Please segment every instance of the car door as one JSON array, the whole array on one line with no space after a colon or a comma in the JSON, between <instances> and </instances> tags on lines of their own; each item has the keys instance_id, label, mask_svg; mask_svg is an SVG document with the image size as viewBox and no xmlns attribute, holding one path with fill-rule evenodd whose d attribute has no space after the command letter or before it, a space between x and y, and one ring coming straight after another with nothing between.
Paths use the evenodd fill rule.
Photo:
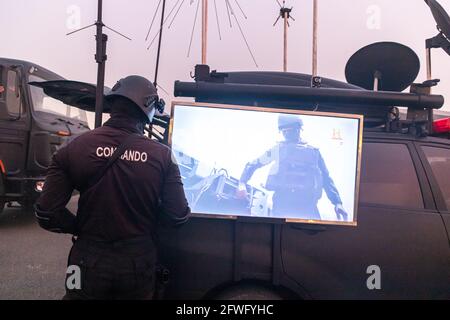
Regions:
<instances>
[{"instance_id":1,"label":"car door","mask_svg":"<svg viewBox=\"0 0 450 320\"><path fill-rule=\"evenodd\" d=\"M283 227L281 235L282 263L286 277L302 286L313 299L351 299L450 298L448 282L450 278L450 270L448 240L443 222L435 207L430 188L418 155L411 141L373 138L366 139L363 145L360 191L357 226L320 226L288 224ZM380 288L374 288L368 284L374 275L378 277Z\"/></svg>"},{"instance_id":2,"label":"car door","mask_svg":"<svg viewBox=\"0 0 450 320\"><path fill-rule=\"evenodd\" d=\"M22 80L20 74L20 67L8 65L1 65L1 77L0 81L5 90L0 96L0 159L2 159L8 175L17 176L24 176L26 170L25 166L26 162L28 139L30 127L30 118L29 111L25 106L23 94L24 93Z\"/></svg>"},{"instance_id":3,"label":"car door","mask_svg":"<svg viewBox=\"0 0 450 320\"><path fill-rule=\"evenodd\" d=\"M417 149L423 163L428 176L435 200L438 209L444 222L450 239L450 175L450 145L447 143L417 143ZM449 280L449 291L450 289L450 278ZM449 241L449 247L450 245L450 240Z\"/></svg>"}]
</instances>

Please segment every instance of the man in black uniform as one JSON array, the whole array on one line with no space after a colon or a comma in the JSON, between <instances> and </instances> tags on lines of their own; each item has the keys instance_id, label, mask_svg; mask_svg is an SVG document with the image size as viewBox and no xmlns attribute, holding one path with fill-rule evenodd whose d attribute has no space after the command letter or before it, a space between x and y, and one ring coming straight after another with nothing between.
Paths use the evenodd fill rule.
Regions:
<instances>
[{"instance_id":1,"label":"man in black uniform","mask_svg":"<svg viewBox=\"0 0 450 320\"><path fill-rule=\"evenodd\" d=\"M185 196L178 167L169 148L143 135L145 124L150 122L155 112L155 107L159 100L155 88L151 82L141 76L130 76L120 80L106 97L111 106L111 118L101 127L75 138L56 152L48 170L44 190L35 207L39 224L49 231L73 234L76 238L69 257L68 266L79 266L81 273L81 288L69 288L66 283L66 299L152 299L154 292L157 257L155 229L159 220L178 225L185 223L190 210ZM65 208L75 188L80 192L76 217ZM121 151L119 157L105 170L105 165L117 150Z\"/></svg>"},{"instance_id":2,"label":"man in black uniform","mask_svg":"<svg viewBox=\"0 0 450 320\"><path fill-rule=\"evenodd\" d=\"M328 197L335 207L335 212L339 220L347 220L347 214L344 209L340 197L319 150L305 143L301 138L301 131L304 123L298 116L281 114L278 120L278 126L285 139L253 161L247 164L241 176L238 189L238 197L246 196L245 184L249 181L256 170L262 167L274 162L266 183L266 189L274 191L273 200L272 216L279 217L296 217L304 219L322 220L317 205L324 189Z\"/></svg>"}]
</instances>

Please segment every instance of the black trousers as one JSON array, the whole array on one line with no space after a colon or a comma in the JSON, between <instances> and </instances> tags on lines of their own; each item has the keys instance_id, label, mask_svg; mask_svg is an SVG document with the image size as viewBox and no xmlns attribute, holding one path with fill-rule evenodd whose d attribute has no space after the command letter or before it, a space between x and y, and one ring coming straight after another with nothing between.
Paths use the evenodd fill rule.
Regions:
<instances>
[{"instance_id":1,"label":"black trousers","mask_svg":"<svg viewBox=\"0 0 450 320\"><path fill-rule=\"evenodd\" d=\"M153 299L155 291L156 271L156 249L151 245L143 243L128 244L114 243L98 243L93 241L89 241L78 239L74 244L69 255L68 263L73 273L68 273L66 277L66 295L62 298L65 300L89 300L93 299L108 300L148 300ZM77 284L75 277L74 267L80 271L81 278Z\"/></svg>"}]
</instances>

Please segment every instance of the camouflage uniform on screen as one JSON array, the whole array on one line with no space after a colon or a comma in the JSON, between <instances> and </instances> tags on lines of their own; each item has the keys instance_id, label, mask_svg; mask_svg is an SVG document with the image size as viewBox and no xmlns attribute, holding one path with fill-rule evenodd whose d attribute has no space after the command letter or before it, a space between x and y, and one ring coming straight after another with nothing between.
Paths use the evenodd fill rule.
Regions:
<instances>
[{"instance_id":1,"label":"camouflage uniform on screen","mask_svg":"<svg viewBox=\"0 0 450 320\"><path fill-rule=\"evenodd\" d=\"M246 165L240 179L241 186L249 181L257 169L273 163L266 184L267 190L274 191L272 215L276 217L294 217L317 220L321 219L317 204L324 190L335 207L337 214L345 216L342 206L342 202L335 185L329 173L320 151L301 140L300 133L303 126L302 120L296 116L282 114L279 118L279 129L283 134L285 141L280 142L261 156Z\"/></svg>"}]
</instances>

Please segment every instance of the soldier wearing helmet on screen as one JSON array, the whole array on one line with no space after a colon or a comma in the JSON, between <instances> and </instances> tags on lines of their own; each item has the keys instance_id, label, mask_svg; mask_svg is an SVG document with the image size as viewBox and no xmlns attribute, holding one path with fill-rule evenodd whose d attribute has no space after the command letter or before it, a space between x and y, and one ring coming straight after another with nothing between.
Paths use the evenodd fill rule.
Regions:
<instances>
[{"instance_id":1,"label":"soldier wearing helmet on screen","mask_svg":"<svg viewBox=\"0 0 450 320\"><path fill-rule=\"evenodd\" d=\"M338 219L346 221L348 216L342 205L341 199L319 150L309 145L300 138L303 127L302 119L294 115L281 114L278 119L278 127L285 140L280 142L261 156L247 164L240 178L237 197L246 197L246 183L250 180L257 169L273 163L266 184L268 190L274 191L273 200L272 217L297 217L303 219L322 220L317 205L324 189L334 208Z\"/></svg>"},{"instance_id":2,"label":"soldier wearing helmet on screen","mask_svg":"<svg viewBox=\"0 0 450 320\"><path fill-rule=\"evenodd\" d=\"M81 280L78 287L66 282L66 299L151 299L154 295L157 262L156 231L157 222L162 220L176 226L185 223L190 210L185 197L178 166L173 160L171 151L168 147L144 136L144 126L151 122L156 110L162 111L163 106L152 83L141 76L129 76L117 82L105 99L111 109L111 118L101 127L75 138L56 153L49 169L43 192L35 207L39 225L50 231L76 235L67 265L78 267L81 272ZM65 208L75 188L80 192L77 216Z\"/></svg>"}]
</instances>

